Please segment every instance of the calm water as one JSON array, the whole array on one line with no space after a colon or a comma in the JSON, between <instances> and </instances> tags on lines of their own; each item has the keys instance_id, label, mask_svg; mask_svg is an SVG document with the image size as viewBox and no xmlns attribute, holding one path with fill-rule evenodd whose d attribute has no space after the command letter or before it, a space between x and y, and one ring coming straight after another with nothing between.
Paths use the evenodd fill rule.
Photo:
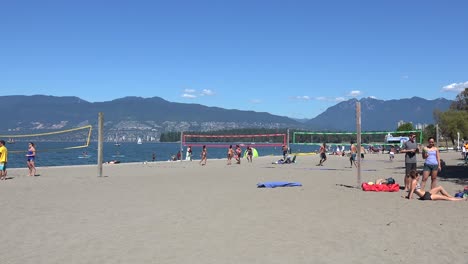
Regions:
<instances>
[{"instance_id":1,"label":"calm water","mask_svg":"<svg viewBox=\"0 0 468 264\"><path fill-rule=\"evenodd\" d=\"M97 164L97 143L93 142L89 147L85 148L64 150L63 148L70 146L70 143L46 142L36 142L36 167L51 166L78 165ZM119 146L115 146L112 142L104 143L104 161L118 160L123 163L128 162L137 162L152 161L153 151L156 156L156 161L167 161L180 150L180 143L145 143L141 144L131 143L123 143ZM26 160L27 142L17 142L14 144L8 144L5 146L9 149L8 168L15 168L26 167ZM282 155L281 147L265 147L255 146L260 156L277 155ZM212 147L208 147L208 158L226 158L227 148ZM291 144L290 146L293 152L308 152L317 151L318 147L314 146L297 145ZM193 159L200 159L201 147L193 147ZM184 147L183 159L185 157L186 147ZM83 155L84 151L88 155Z\"/></svg>"}]
</instances>

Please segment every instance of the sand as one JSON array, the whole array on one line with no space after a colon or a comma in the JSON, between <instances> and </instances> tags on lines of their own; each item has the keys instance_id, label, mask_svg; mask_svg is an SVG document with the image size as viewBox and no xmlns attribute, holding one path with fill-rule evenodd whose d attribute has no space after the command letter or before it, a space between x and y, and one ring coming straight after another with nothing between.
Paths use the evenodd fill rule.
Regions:
<instances>
[{"instance_id":1,"label":"sand","mask_svg":"<svg viewBox=\"0 0 468 264\"><path fill-rule=\"evenodd\" d=\"M9 169L10 179L0 183L1 232L0 263L196 263L412 263L468 263L468 202L423 201L402 199L404 192L390 193L365 192L352 186L357 186L356 168L349 168L348 157L329 156L323 167L316 167L319 156L299 156L296 164L282 165L270 164L280 157L260 157L250 164L243 160L241 165L226 165L225 160L208 160L207 166L200 166L197 161L120 164L104 166L104 177L97 177L97 166L38 167L39 177L28 177L26 169ZM362 164L362 181L374 181L379 178L394 177L400 184L403 178L404 155L397 155L393 162L388 162L388 155L368 154ZM265 181L285 181L300 182L304 186L269 189L256 188L256 184ZM442 157L450 166L459 162L459 153L442 153ZM464 187L451 181L439 181L452 194Z\"/></svg>"}]
</instances>

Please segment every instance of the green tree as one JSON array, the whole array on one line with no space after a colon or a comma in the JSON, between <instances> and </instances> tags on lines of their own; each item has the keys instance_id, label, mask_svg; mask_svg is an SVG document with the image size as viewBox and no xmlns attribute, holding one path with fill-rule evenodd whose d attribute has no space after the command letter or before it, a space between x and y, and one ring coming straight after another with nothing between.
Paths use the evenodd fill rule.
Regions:
<instances>
[{"instance_id":1,"label":"green tree","mask_svg":"<svg viewBox=\"0 0 468 264\"><path fill-rule=\"evenodd\" d=\"M468 137L468 111L460 111L451 109L445 112L436 112L436 120L439 125L439 129L440 133L446 140L446 141L450 139L454 146L457 136L457 132L461 134L459 135L464 138Z\"/></svg>"},{"instance_id":2,"label":"green tree","mask_svg":"<svg viewBox=\"0 0 468 264\"><path fill-rule=\"evenodd\" d=\"M451 104L450 109L455 110L464 111L468 111L468 88L464 88L466 89L463 91L458 95L457 96L454 102Z\"/></svg>"},{"instance_id":3,"label":"green tree","mask_svg":"<svg viewBox=\"0 0 468 264\"><path fill-rule=\"evenodd\" d=\"M414 130L414 127L412 123L405 123L401 125L397 128L397 131L409 131Z\"/></svg>"},{"instance_id":4,"label":"green tree","mask_svg":"<svg viewBox=\"0 0 468 264\"><path fill-rule=\"evenodd\" d=\"M427 142L428 138L431 137L436 138L436 128L434 124L429 124L431 125L426 126L423 131L423 142Z\"/></svg>"}]
</instances>

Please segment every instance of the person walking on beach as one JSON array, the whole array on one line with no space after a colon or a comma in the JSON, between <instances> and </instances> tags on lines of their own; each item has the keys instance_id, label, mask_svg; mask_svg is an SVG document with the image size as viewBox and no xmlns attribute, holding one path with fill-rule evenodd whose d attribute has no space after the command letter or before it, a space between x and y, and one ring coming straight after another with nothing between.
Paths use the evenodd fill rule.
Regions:
<instances>
[{"instance_id":1,"label":"person walking on beach","mask_svg":"<svg viewBox=\"0 0 468 264\"><path fill-rule=\"evenodd\" d=\"M357 168L356 160L357 150L356 146L355 146L353 141L351 141L350 152L351 152L350 161L350 167L351 169L354 163L355 168L356 166Z\"/></svg>"},{"instance_id":2,"label":"person walking on beach","mask_svg":"<svg viewBox=\"0 0 468 264\"><path fill-rule=\"evenodd\" d=\"M437 175L441 170L441 166L439 149L434 146L435 139L433 137L429 137L427 146L423 148L422 152L422 156L425 160L423 170L423 175L421 183L421 189L425 191L425 185L429 176L431 176L431 189L434 189L437 185Z\"/></svg>"},{"instance_id":3,"label":"person walking on beach","mask_svg":"<svg viewBox=\"0 0 468 264\"><path fill-rule=\"evenodd\" d=\"M5 146L5 142L4 140L0 140L0 180L6 180L7 172L8 153L8 151L6 147Z\"/></svg>"},{"instance_id":4,"label":"person walking on beach","mask_svg":"<svg viewBox=\"0 0 468 264\"><path fill-rule=\"evenodd\" d=\"M389 157L390 161L393 161L395 152L395 148L394 146L390 146Z\"/></svg>"},{"instance_id":5,"label":"person walking on beach","mask_svg":"<svg viewBox=\"0 0 468 264\"><path fill-rule=\"evenodd\" d=\"M406 199L412 199L414 193L415 194L420 197L420 200L435 200L458 201L462 201L466 199L461 198L457 198L450 195L442 186L434 187L428 192L424 191L421 186L420 188L418 182L420 177L416 169L409 172L410 183L408 196L407 194Z\"/></svg>"},{"instance_id":6,"label":"person walking on beach","mask_svg":"<svg viewBox=\"0 0 468 264\"><path fill-rule=\"evenodd\" d=\"M464 157L462 158L466 161L468 161L468 139L463 146L464 152L463 150Z\"/></svg>"},{"instance_id":7,"label":"person walking on beach","mask_svg":"<svg viewBox=\"0 0 468 264\"><path fill-rule=\"evenodd\" d=\"M227 165L231 165L232 163L232 158L234 155L234 151L232 147L232 145L230 145L228 149L227 156Z\"/></svg>"},{"instance_id":8,"label":"person walking on beach","mask_svg":"<svg viewBox=\"0 0 468 264\"><path fill-rule=\"evenodd\" d=\"M319 162L320 163L315 166L323 166L323 163L327 160L326 151L326 143L322 143L324 144L320 147L319 154L320 152L320 158L321 158Z\"/></svg>"},{"instance_id":9,"label":"person walking on beach","mask_svg":"<svg viewBox=\"0 0 468 264\"><path fill-rule=\"evenodd\" d=\"M34 176L36 175L35 160L36 152L35 145L33 142L29 142L28 145L28 150L26 155L27 159L27 164L29 171L29 175L27 176Z\"/></svg>"},{"instance_id":10,"label":"person walking on beach","mask_svg":"<svg viewBox=\"0 0 468 264\"><path fill-rule=\"evenodd\" d=\"M404 143L403 148L400 152L405 154L405 176L404 181L405 185L404 187L405 191L409 191L409 185L410 181L409 172L413 170L416 170L417 166L417 159L416 155L418 151L418 147L416 142L415 141L416 136L415 133L410 133L409 140Z\"/></svg>"},{"instance_id":11,"label":"person walking on beach","mask_svg":"<svg viewBox=\"0 0 468 264\"><path fill-rule=\"evenodd\" d=\"M251 147L249 145L247 148L247 158L248 162L252 163L253 153L253 151Z\"/></svg>"},{"instance_id":12,"label":"person walking on beach","mask_svg":"<svg viewBox=\"0 0 468 264\"><path fill-rule=\"evenodd\" d=\"M206 145L203 145L201 155L201 159L199 163L199 164L204 165L206 165L207 159L207 150Z\"/></svg>"},{"instance_id":13,"label":"person walking on beach","mask_svg":"<svg viewBox=\"0 0 468 264\"><path fill-rule=\"evenodd\" d=\"M154 151L152 154L152 162L155 162L156 158L156 154Z\"/></svg>"},{"instance_id":14,"label":"person walking on beach","mask_svg":"<svg viewBox=\"0 0 468 264\"><path fill-rule=\"evenodd\" d=\"M241 159L242 151L239 145L236 145L235 155L236 161L237 159L237 164L241 164Z\"/></svg>"}]
</instances>

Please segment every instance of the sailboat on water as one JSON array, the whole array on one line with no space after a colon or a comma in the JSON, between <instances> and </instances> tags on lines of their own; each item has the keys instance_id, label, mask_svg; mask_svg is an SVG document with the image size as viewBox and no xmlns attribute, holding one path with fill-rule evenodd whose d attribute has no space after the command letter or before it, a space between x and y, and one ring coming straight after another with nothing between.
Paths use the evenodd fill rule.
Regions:
<instances>
[{"instance_id":1,"label":"sailboat on water","mask_svg":"<svg viewBox=\"0 0 468 264\"><path fill-rule=\"evenodd\" d=\"M116 133L114 146L118 147L122 144L119 143L119 139Z\"/></svg>"},{"instance_id":2,"label":"sailboat on water","mask_svg":"<svg viewBox=\"0 0 468 264\"><path fill-rule=\"evenodd\" d=\"M138 136L137 144L142 144L142 139L139 137Z\"/></svg>"}]
</instances>

